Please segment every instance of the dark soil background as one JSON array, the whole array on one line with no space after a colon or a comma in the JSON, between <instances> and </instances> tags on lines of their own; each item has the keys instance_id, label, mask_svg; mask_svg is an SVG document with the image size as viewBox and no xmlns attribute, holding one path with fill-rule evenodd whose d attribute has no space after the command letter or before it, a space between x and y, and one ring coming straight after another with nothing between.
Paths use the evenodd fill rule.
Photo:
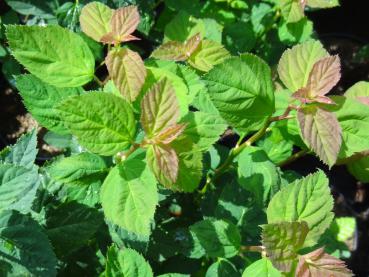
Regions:
<instances>
[{"instance_id":1,"label":"dark soil background","mask_svg":"<svg viewBox=\"0 0 369 277\"><path fill-rule=\"evenodd\" d=\"M308 17L312 20L319 37L331 53L340 55L342 62L342 79L336 89L336 93L341 93L357 82L363 80L369 81L369 61L354 62L354 56L362 45L369 44L369 0L341 0L341 7L337 8L317 11L307 13ZM369 276L369 184L362 184L358 182L349 174L344 166L333 167L330 171L314 157L308 155L285 168L295 170L302 174L313 172L317 167L325 169L330 178L332 190L336 200L335 213L339 216L355 216L358 225L355 248L348 263L349 268L353 270L356 276ZM19 135L38 125L27 113L18 94L10 86L0 73L0 149L14 142ZM49 149L42 149L46 146L40 143L41 154L44 158L50 153ZM4 11L5 7L4 3L0 0L0 12ZM233 137L228 137L230 141L223 144L233 144Z\"/></svg>"}]
</instances>

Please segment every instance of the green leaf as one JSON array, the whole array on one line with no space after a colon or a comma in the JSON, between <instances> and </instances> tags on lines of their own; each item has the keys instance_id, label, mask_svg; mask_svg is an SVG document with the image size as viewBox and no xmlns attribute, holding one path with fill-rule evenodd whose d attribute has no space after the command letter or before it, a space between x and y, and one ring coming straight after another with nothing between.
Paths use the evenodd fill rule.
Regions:
<instances>
[{"instance_id":1,"label":"green leaf","mask_svg":"<svg viewBox=\"0 0 369 277\"><path fill-rule=\"evenodd\" d=\"M258 2L253 5L251 11L251 24L252 22L254 32L259 36L263 34L270 25L274 23L273 16L274 18L274 12L272 6L266 3L262 2Z\"/></svg>"},{"instance_id":2,"label":"green leaf","mask_svg":"<svg viewBox=\"0 0 369 277\"><path fill-rule=\"evenodd\" d=\"M48 209L46 213L46 232L55 250L55 252L59 258L66 257L88 243L89 239L93 238L93 236L100 228L104 221L101 213L95 209L75 202L71 202L60 205L59 207Z\"/></svg>"},{"instance_id":3,"label":"green leaf","mask_svg":"<svg viewBox=\"0 0 369 277\"><path fill-rule=\"evenodd\" d=\"M279 128L272 127L270 131L267 135L258 141L257 142L257 146L263 149L267 154L269 158L273 163L277 164L289 158L292 154L293 147L293 143L289 141L285 140Z\"/></svg>"},{"instance_id":4,"label":"green leaf","mask_svg":"<svg viewBox=\"0 0 369 277\"><path fill-rule=\"evenodd\" d=\"M0 213L0 260L4 261L10 264L17 270L18 276L36 276L45 277L56 276L56 263L57 261L51 245L46 235L41 227L32 219L29 216L21 214L15 211L4 211ZM5 274L5 276L14 276L10 270L9 275Z\"/></svg>"},{"instance_id":5,"label":"green leaf","mask_svg":"<svg viewBox=\"0 0 369 277\"><path fill-rule=\"evenodd\" d=\"M32 168L34 165L38 150L37 149L37 131L38 130L34 129L28 133L21 136L13 146L7 148L7 150L4 154L0 154L0 161L6 163L22 166L26 168Z\"/></svg>"},{"instance_id":6,"label":"green leaf","mask_svg":"<svg viewBox=\"0 0 369 277\"><path fill-rule=\"evenodd\" d=\"M333 216L332 210L333 206L333 197L331 196L327 178L322 171L318 171L283 187L272 199L269 204L267 211L268 223L279 223L285 221L290 222L297 221L299 222L306 221L310 230L307 236L304 246L311 246L315 244L319 238L329 226L332 222Z\"/></svg>"},{"instance_id":7,"label":"green leaf","mask_svg":"<svg viewBox=\"0 0 369 277\"><path fill-rule=\"evenodd\" d=\"M0 164L0 211L7 209L7 210L12 209L25 213L29 212L36 195L37 188L38 188L40 183L37 166L26 168L22 166L7 164Z\"/></svg>"},{"instance_id":8,"label":"green leaf","mask_svg":"<svg viewBox=\"0 0 369 277\"><path fill-rule=\"evenodd\" d=\"M369 111L368 106L361 103L355 99L351 99L340 96L333 96L331 99L338 105L329 105L326 109L334 112L338 120L342 130L342 144L341 149L339 154L339 158L346 158L351 156L356 153L364 151L369 149L369 145L368 134L366 131L369 127Z\"/></svg>"},{"instance_id":9,"label":"green leaf","mask_svg":"<svg viewBox=\"0 0 369 277\"><path fill-rule=\"evenodd\" d=\"M153 277L153 273L151 267L146 261L139 253L132 249L127 248L122 250L117 249L117 247L113 245L108 250L107 255L105 275L108 277L128 276Z\"/></svg>"},{"instance_id":10,"label":"green leaf","mask_svg":"<svg viewBox=\"0 0 369 277\"><path fill-rule=\"evenodd\" d=\"M307 4L309 7L316 8L331 8L336 7L340 5L339 0L307 0Z\"/></svg>"},{"instance_id":11,"label":"green leaf","mask_svg":"<svg viewBox=\"0 0 369 277\"><path fill-rule=\"evenodd\" d=\"M233 264L227 260L223 259L221 259L210 266L207 271L205 277L239 277L239 274L237 270Z\"/></svg>"},{"instance_id":12,"label":"green leaf","mask_svg":"<svg viewBox=\"0 0 369 277\"><path fill-rule=\"evenodd\" d=\"M183 133L183 136L191 138L194 143L199 151L207 151L215 142L219 140L220 136L223 134L227 127L227 125L224 120L220 117L216 115L202 112L190 112L180 121L187 124L185 129Z\"/></svg>"},{"instance_id":13,"label":"green leaf","mask_svg":"<svg viewBox=\"0 0 369 277\"><path fill-rule=\"evenodd\" d=\"M201 19L197 19L183 11L180 11L166 26L164 32L164 42L171 41L176 41L183 42L198 33L200 33L203 38L205 34L205 25Z\"/></svg>"},{"instance_id":14,"label":"green leaf","mask_svg":"<svg viewBox=\"0 0 369 277\"><path fill-rule=\"evenodd\" d=\"M26 75L21 75L16 77L16 85L27 109L40 124L48 129L60 134L67 134L68 130L63 122L62 122L58 112L53 107L68 97L82 94L83 89L79 88L59 88L45 83L33 75L28 74Z\"/></svg>"},{"instance_id":15,"label":"green leaf","mask_svg":"<svg viewBox=\"0 0 369 277\"><path fill-rule=\"evenodd\" d=\"M126 48L121 48L118 50L114 50L110 51L105 60L105 63L108 69L111 78L118 89L123 96L127 101L132 102L137 98L145 81L146 75L146 69L142 60L139 54Z\"/></svg>"},{"instance_id":16,"label":"green leaf","mask_svg":"<svg viewBox=\"0 0 369 277\"><path fill-rule=\"evenodd\" d=\"M95 62L92 52L80 36L68 30L56 25L50 25L45 27L37 26L30 26L8 25L6 31L8 42L14 56L28 71L42 80L52 85L59 87L78 87L87 83L93 79Z\"/></svg>"},{"instance_id":17,"label":"green leaf","mask_svg":"<svg viewBox=\"0 0 369 277\"><path fill-rule=\"evenodd\" d=\"M51 16L52 12L50 5L46 2L41 0L30 0L20 1L6 0L5 2L15 11L23 15L33 15L41 17L41 18L46 17L46 18Z\"/></svg>"},{"instance_id":18,"label":"green leaf","mask_svg":"<svg viewBox=\"0 0 369 277\"><path fill-rule=\"evenodd\" d=\"M304 4L302 4L302 1L298 0L281 0L280 2L280 6L282 15L284 18L288 23L301 21L300 20L304 17Z\"/></svg>"},{"instance_id":19,"label":"green leaf","mask_svg":"<svg viewBox=\"0 0 369 277\"><path fill-rule=\"evenodd\" d=\"M364 183L369 183L369 157L364 157L357 161L352 162L347 165L347 167L350 173L358 180Z\"/></svg>"},{"instance_id":20,"label":"green leaf","mask_svg":"<svg viewBox=\"0 0 369 277\"><path fill-rule=\"evenodd\" d=\"M269 259L265 258L256 261L246 268L242 275L242 277L256 276L261 277L278 277L282 276L280 272L276 269L273 266Z\"/></svg>"},{"instance_id":21,"label":"green leaf","mask_svg":"<svg viewBox=\"0 0 369 277\"><path fill-rule=\"evenodd\" d=\"M292 92L294 92L301 88L306 87L310 73L315 63L319 60L329 55L327 51L323 47L319 41L312 40L301 44L297 45L292 48L285 51L282 56L279 62L278 67L278 73L280 78L285 86Z\"/></svg>"},{"instance_id":22,"label":"green leaf","mask_svg":"<svg viewBox=\"0 0 369 277\"><path fill-rule=\"evenodd\" d=\"M360 100L359 101L367 105L369 105L369 82L360 81L351 87L345 92L344 96L348 98Z\"/></svg>"},{"instance_id":23,"label":"green leaf","mask_svg":"<svg viewBox=\"0 0 369 277\"><path fill-rule=\"evenodd\" d=\"M285 222L270 224L263 225L262 240L263 245L269 258L277 269L283 272L290 272L298 258L298 252L302 247L309 230L306 221L300 222Z\"/></svg>"},{"instance_id":24,"label":"green leaf","mask_svg":"<svg viewBox=\"0 0 369 277\"><path fill-rule=\"evenodd\" d=\"M48 174L50 175L53 180L61 182L65 184L80 186L89 185L96 181L100 183L104 178L108 170L108 166L105 160L99 156L95 154L85 152L83 153L60 159L50 165L47 169Z\"/></svg>"},{"instance_id":25,"label":"green leaf","mask_svg":"<svg viewBox=\"0 0 369 277\"><path fill-rule=\"evenodd\" d=\"M129 146L134 140L134 136L136 131L135 122L132 109L128 103L121 98L109 93L95 92L91 92L80 96L71 97L62 102L56 108L60 113L62 119L72 134L76 136L80 144L92 152L103 155L113 155Z\"/></svg>"},{"instance_id":26,"label":"green leaf","mask_svg":"<svg viewBox=\"0 0 369 277\"><path fill-rule=\"evenodd\" d=\"M230 57L229 53L221 44L214 41L208 40L202 40L196 50L193 52L188 60L188 62L192 67L201 71L207 72L212 69L216 65L221 63L225 60Z\"/></svg>"},{"instance_id":27,"label":"green leaf","mask_svg":"<svg viewBox=\"0 0 369 277\"><path fill-rule=\"evenodd\" d=\"M250 23L240 22L242 21L227 25L226 25L223 32L223 42L226 48L234 54L236 54L248 52L253 49L256 43L256 36L253 29L252 25Z\"/></svg>"},{"instance_id":28,"label":"green leaf","mask_svg":"<svg viewBox=\"0 0 369 277\"><path fill-rule=\"evenodd\" d=\"M286 44L289 45L293 45L297 43L301 43L311 38L313 34L313 22L307 19L308 18L304 18L297 22L289 23L284 21L279 27L278 30L278 35L281 41Z\"/></svg>"},{"instance_id":29,"label":"green leaf","mask_svg":"<svg viewBox=\"0 0 369 277\"><path fill-rule=\"evenodd\" d=\"M342 131L336 116L330 112L318 107L307 107L298 111L297 117L302 137L307 146L313 150L324 163L331 167L335 164L342 144Z\"/></svg>"},{"instance_id":30,"label":"green leaf","mask_svg":"<svg viewBox=\"0 0 369 277\"><path fill-rule=\"evenodd\" d=\"M145 95L141 102L141 123L144 130L148 138L151 138L158 134L168 127L172 126L177 122L179 115L179 110L178 101L176 95L172 86L168 79L164 78L159 82L152 87Z\"/></svg>"},{"instance_id":31,"label":"green leaf","mask_svg":"<svg viewBox=\"0 0 369 277\"><path fill-rule=\"evenodd\" d=\"M214 220L206 219L208 220L203 220L196 223L190 227L190 231L194 239L198 240L203 248L206 255L213 258L222 257L229 258L237 255L240 247L241 239L240 233L235 225L222 220Z\"/></svg>"},{"instance_id":32,"label":"green leaf","mask_svg":"<svg viewBox=\"0 0 369 277\"><path fill-rule=\"evenodd\" d=\"M238 158L238 182L243 185L244 188L253 193L256 198L257 203L261 208L267 205L272 197L279 191L281 184L281 180L279 172L274 163L270 161L268 157L264 151L257 147L248 147L242 151Z\"/></svg>"},{"instance_id":33,"label":"green leaf","mask_svg":"<svg viewBox=\"0 0 369 277\"><path fill-rule=\"evenodd\" d=\"M84 33L96 41L100 42L100 40L103 36L111 31L111 26L110 22L114 11L102 3L98 2L91 2L84 6L81 12L80 19L81 28Z\"/></svg>"},{"instance_id":34,"label":"green leaf","mask_svg":"<svg viewBox=\"0 0 369 277\"><path fill-rule=\"evenodd\" d=\"M211 99L223 118L232 126L241 132L244 133L261 128L266 121L274 111L274 94L270 68L260 59L253 55L249 54L245 54L238 57L231 58L213 68L208 74L204 76L209 92Z\"/></svg>"},{"instance_id":35,"label":"green leaf","mask_svg":"<svg viewBox=\"0 0 369 277\"><path fill-rule=\"evenodd\" d=\"M158 203L158 196L156 182L153 176L146 166L145 162L137 158L131 158L113 168L105 180L101 190L101 201L105 215L107 219L127 230L139 234L146 235L150 235L150 225L154 216L156 206Z\"/></svg>"}]
</instances>

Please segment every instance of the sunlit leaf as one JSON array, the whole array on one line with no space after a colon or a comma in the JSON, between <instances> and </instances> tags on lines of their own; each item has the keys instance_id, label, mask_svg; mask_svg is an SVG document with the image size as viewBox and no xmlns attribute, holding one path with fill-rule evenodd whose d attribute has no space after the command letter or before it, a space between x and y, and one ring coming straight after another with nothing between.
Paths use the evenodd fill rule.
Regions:
<instances>
[{"instance_id":1,"label":"sunlit leaf","mask_svg":"<svg viewBox=\"0 0 369 277\"><path fill-rule=\"evenodd\" d=\"M82 31L88 36L92 38L96 41L100 42L100 40L103 36L111 31L111 27L110 22L114 11L102 3L98 2L91 2L84 6L82 9L80 17L80 22Z\"/></svg>"},{"instance_id":2,"label":"sunlit leaf","mask_svg":"<svg viewBox=\"0 0 369 277\"><path fill-rule=\"evenodd\" d=\"M319 157L322 161L331 167L335 164L341 147L342 139L342 131L339 123L334 113L330 112L318 107L308 107L298 111L297 115L302 137L307 146L309 146Z\"/></svg>"},{"instance_id":3,"label":"sunlit leaf","mask_svg":"<svg viewBox=\"0 0 369 277\"><path fill-rule=\"evenodd\" d=\"M110 76L116 86L125 99L132 103L138 96L145 81L146 75L146 69L142 60L139 54L127 48L121 48L117 50L110 51L108 55L105 60L106 65L108 69Z\"/></svg>"},{"instance_id":4,"label":"sunlit leaf","mask_svg":"<svg viewBox=\"0 0 369 277\"><path fill-rule=\"evenodd\" d=\"M305 277L309 276L314 277L326 276L343 277L347 277L354 276L352 272L347 268L344 262L334 257L329 255L324 252L324 248L320 248L316 250L307 254L301 256L295 273L297 277Z\"/></svg>"}]
</instances>

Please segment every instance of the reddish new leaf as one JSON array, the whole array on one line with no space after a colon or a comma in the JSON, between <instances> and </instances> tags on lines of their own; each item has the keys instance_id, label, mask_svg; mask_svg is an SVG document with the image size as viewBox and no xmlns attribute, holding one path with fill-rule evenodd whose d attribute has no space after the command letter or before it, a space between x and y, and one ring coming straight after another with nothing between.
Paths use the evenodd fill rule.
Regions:
<instances>
[{"instance_id":1,"label":"reddish new leaf","mask_svg":"<svg viewBox=\"0 0 369 277\"><path fill-rule=\"evenodd\" d=\"M121 93L128 101L133 102L138 95L145 81L146 75L146 69L143 62L141 58L137 53L126 48L122 48L114 52L114 50L110 52L106 58L105 62L109 72L109 74L114 83Z\"/></svg>"},{"instance_id":2,"label":"reddish new leaf","mask_svg":"<svg viewBox=\"0 0 369 277\"><path fill-rule=\"evenodd\" d=\"M327 111L321 108L313 106L310 106L298 111L297 116L300 127L302 137L307 146L313 150L319 157L322 161L331 167L335 164L342 142L342 136L341 138L342 131L338 121L334 114Z\"/></svg>"},{"instance_id":3,"label":"reddish new leaf","mask_svg":"<svg viewBox=\"0 0 369 277\"><path fill-rule=\"evenodd\" d=\"M340 70L341 66L339 57L337 55L331 56L321 59L315 63L310 73L306 88L310 91L310 96L314 97L315 96L323 96L327 94L337 83L340 80L341 76Z\"/></svg>"},{"instance_id":4,"label":"reddish new leaf","mask_svg":"<svg viewBox=\"0 0 369 277\"><path fill-rule=\"evenodd\" d=\"M311 98L309 89L305 88L301 88L303 89L300 89L292 95L292 96L298 100L302 103L306 104L307 103L316 103L331 104L335 104L335 102L328 97L326 96L316 96L312 97Z\"/></svg>"},{"instance_id":5,"label":"reddish new leaf","mask_svg":"<svg viewBox=\"0 0 369 277\"><path fill-rule=\"evenodd\" d=\"M165 129L158 134L153 138L154 143L156 144L160 143L164 144L168 144L172 142L174 140L180 135L182 134L186 126L186 124L177 124L170 126Z\"/></svg>"},{"instance_id":6,"label":"reddish new leaf","mask_svg":"<svg viewBox=\"0 0 369 277\"><path fill-rule=\"evenodd\" d=\"M158 179L159 180L163 179L159 176L162 174L165 178L169 179L172 183L175 183L177 179L178 173L178 157L174 149L168 145L153 145L154 156L155 158L158 171L154 171L155 174Z\"/></svg>"},{"instance_id":7,"label":"reddish new leaf","mask_svg":"<svg viewBox=\"0 0 369 277\"><path fill-rule=\"evenodd\" d=\"M185 42L184 43L176 41L172 41L165 43L155 50L154 51L151 56L155 58L165 60L182 61L186 61L199 46L201 39L200 34L196 34L190 38Z\"/></svg>"},{"instance_id":8,"label":"reddish new leaf","mask_svg":"<svg viewBox=\"0 0 369 277\"><path fill-rule=\"evenodd\" d=\"M135 31L140 21L140 17L136 6L126 6L114 11L113 15L111 19L111 27L112 31L101 38L101 42L109 44L117 44L123 42L139 39L130 34L132 34Z\"/></svg>"},{"instance_id":9,"label":"reddish new leaf","mask_svg":"<svg viewBox=\"0 0 369 277\"><path fill-rule=\"evenodd\" d=\"M152 138L156 135L162 132L163 130L176 124L179 116L179 107L177 98L174 90L168 79L164 78L159 82L154 85L146 94L143 98L141 102L141 123L144 130L148 138Z\"/></svg>"},{"instance_id":10,"label":"reddish new leaf","mask_svg":"<svg viewBox=\"0 0 369 277\"><path fill-rule=\"evenodd\" d=\"M324 248L321 248L300 257L295 276L300 277L325 277L323 276L331 277L346 277L353 276L352 272L347 268L344 262L334 257L329 255L324 252Z\"/></svg>"},{"instance_id":11,"label":"reddish new leaf","mask_svg":"<svg viewBox=\"0 0 369 277\"><path fill-rule=\"evenodd\" d=\"M293 264L298 258L298 252L302 247L303 245L309 230L307 223L304 221L300 222L283 222L263 225L262 239L263 245L267 254L269 258L277 269L283 272L290 272Z\"/></svg>"}]
</instances>

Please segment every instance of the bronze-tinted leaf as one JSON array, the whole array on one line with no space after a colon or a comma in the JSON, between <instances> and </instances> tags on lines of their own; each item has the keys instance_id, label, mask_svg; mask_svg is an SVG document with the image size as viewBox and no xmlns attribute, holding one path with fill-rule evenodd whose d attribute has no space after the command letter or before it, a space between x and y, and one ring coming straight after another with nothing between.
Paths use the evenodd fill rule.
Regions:
<instances>
[{"instance_id":1,"label":"bronze-tinted leaf","mask_svg":"<svg viewBox=\"0 0 369 277\"><path fill-rule=\"evenodd\" d=\"M106 43L113 44L117 44L121 42L129 41L139 39L130 34L132 34L135 31L140 21L140 16L136 6L126 6L114 11L111 20L111 29L112 31L101 38L101 42Z\"/></svg>"},{"instance_id":2,"label":"bronze-tinted leaf","mask_svg":"<svg viewBox=\"0 0 369 277\"><path fill-rule=\"evenodd\" d=\"M159 133L165 129L173 125L177 122L179 115L179 107L177 98L174 90L170 82L166 77L153 86L146 94L143 98L141 102L141 123L144 130L148 138L152 138Z\"/></svg>"},{"instance_id":3,"label":"bronze-tinted leaf","mask_svg":"<svg viewBox=\"0 0 369 277\"><path fill-rule=\"evenodd\" d=\"M307 223L304 221L300 222L285 222L270 224L263 225L262 239L263 245L269 258L272 262L274 266L278 269L283 272L290 272L293 264L298 258L298 250L302 248L306 237L309 230Z\"/></svg>"},{"instance_id":4,"label":"bronze-tinted leaf","mask_svg":"<svg viewBox=\"0 0 369 277\"><path fill-rule=\"evenodd\" d=\"M346 266L344 262L334 257L329 255L324 252L324 248L320 248L308 254L301 256L296 270L295 276L300 277L321 277L325 276L340 277L349 277L354 275Z\"/></svg>"},{"instance_id":5,"label":"bronze-tinted leaf","mask_svg":"<svg viewBox=\"0 0 369 277\"><path fill-rule=\"evenodd\" d=\"M156 49L155 49L151 55L151 57L162 60L183 61L184 61L188 58L184 50L184 46L183 43L175 41L170 41L168 42L163 44Z\"/></svg>"},{"instance_id":6,"label":"bronze-tinted leaf","mask_svg":"<svg viewBox=\"0 0 369 277\"><path fill-rule=\"evenodd\" d=\"M155 50L153 52L151 56L157 59L167 60L180 61L186 61L199 46L200 42L201 42L201 38L200 34L196 34L190 38L184 43L176 41L170 41L163 44Z\"/></svg>"},{"instance_id":7,"label":"bronze-tinted leaf","mask_svg":"<svg viewBox=\"0 0 369 277\"><path fill-rule=\"evenodd\" d=\"M341 77L340 68L341 70L340 59L336 54L335 56L331 56L321 59L315 63L309 75L308 83L306 87L310 92L311 96L323 96L329 92L337 83Z\"/></svg>"},{"instance_id":8,"label":"bronze-tinted leaf","mask_svg":"<svg viewBox=\"0 0 369 277\"><path fill-rule=\"evenodd\" d=\"M180 135L182 134L186 126L186 124L176 124L171 126L170 126L165 129L158 134L153 138L155 144L160 143L164 144L168 144L172 142L174 140Z\"/></svg>"},{"instance_id":9,"label":"bronze-tinted leaf","mask_svg":"<svg viewBox=\"0 0 369 277\"><path fill-rule=\"evenodd\" d=\"M163 178L159 175L162 175L173 183L175 183L177 179L178 173L178 157L174 149L168 145L153 145L154 157L155 157L156 163L158 170L154 172L155 174L160 176L156 176L159 181Z\"/></svg>"},{"instance_id":10,"label":"bronze-tinted leaf","mask_svg":"<svg viewBox=\"0 0 369 277\"><path fill-rule=\"evenodd\" d=\"M299 100L300 102L305 104L308 103L316 103L331 104L335 104L335 102L328 97L326 96L310 96L309 93L309 89L305 88L301 88L303 89L300 89L292 95L295 99Z\"/></svg>"},{"instance_id":11,"label":"bronze-tinted leaf","mask_svg":"<svg viewBox=\"0 0 369 277\"><path fill-rule=\"evenodd\" d=\"M126 48L120 48L122 49L110 51L105 61L109 74L114 83L121 93L128 101L133 102L138 95L145 81L146 75L146 69L144 63L139 55L135 52Z\"/></svg>"},{"instance_id":12,"label":"bronze-tinted leaf","mask_svg":"<svg viewBox=\"0 0 369 277\"><path fill-rule=\"evenodd\" d=\"M298 111L297 116L303 140L319 157L322 161L331 167L335 164L342 142L342 131L338 121L334 114L315 106L310 106Z\"/></svg>"}]
</instances>

